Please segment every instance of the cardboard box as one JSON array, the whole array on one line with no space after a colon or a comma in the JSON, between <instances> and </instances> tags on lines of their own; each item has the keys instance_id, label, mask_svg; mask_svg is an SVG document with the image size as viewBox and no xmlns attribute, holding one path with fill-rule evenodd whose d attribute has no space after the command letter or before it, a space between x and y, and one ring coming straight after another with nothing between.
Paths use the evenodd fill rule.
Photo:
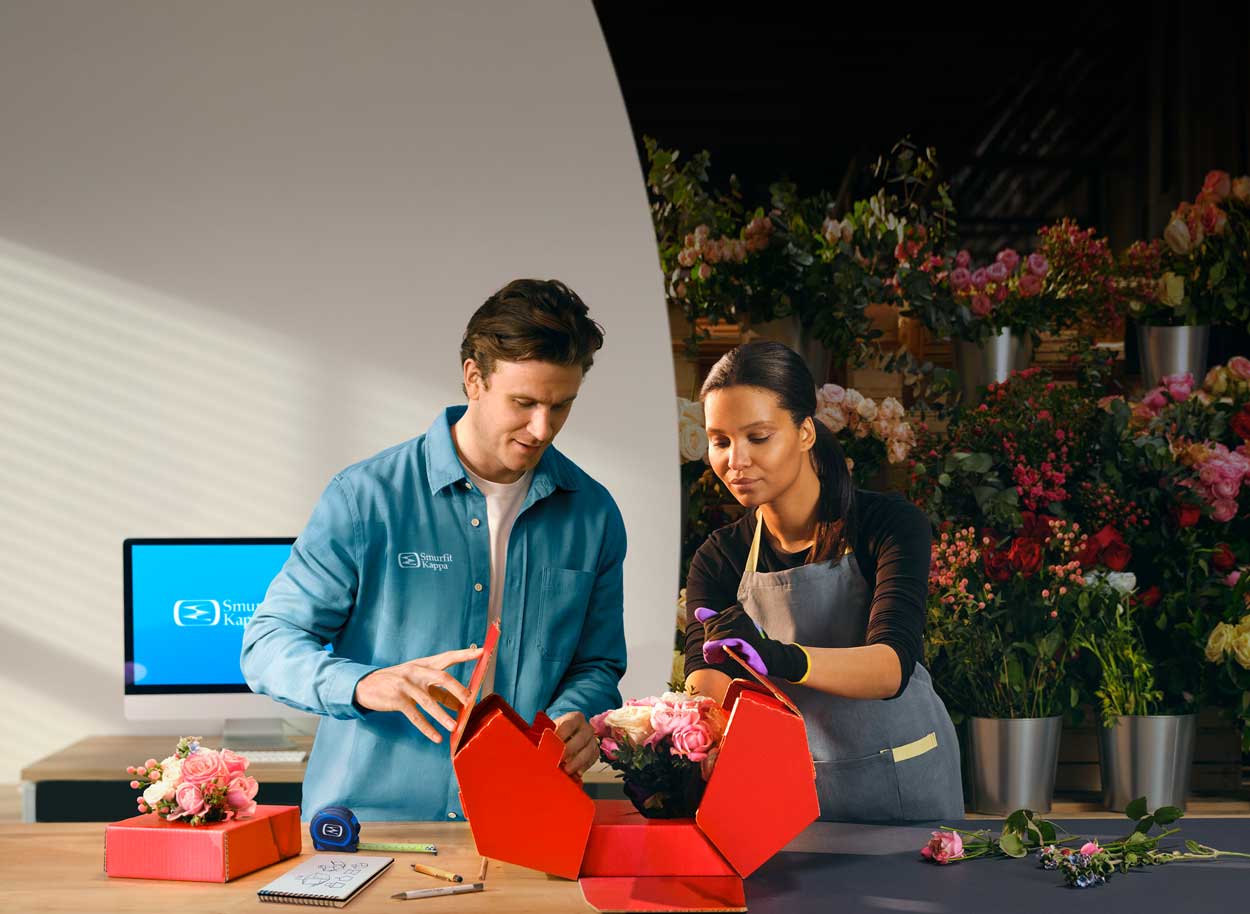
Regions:
<instances>
[{"instance_id":1,"label":"cardboard box","mask_svg":"<svg viewBox=\"0 0 1250 914\"><path fill-rule=\"evenodd\" d=\"M302 842L299 808L295 806L258 805L252 817L198 826L165 821L152 812L107 825L104 868L107 876L190 881L225 882L299 854Z\"/></svg>"},{"instance_id":2,"label":"cardboard box","mask_svg":"<svg viewBox=\"0 0 1250 914\"><path fill-rule=\"evenodd\" d=\"M464 810L481 855L580 881L585 900L599 911L745 911L743 880L819 816L814 767L801 714L783 693L743 665L753 679L733 681L723 702L729 719L717 761L694 819L647 819L624 800L590 800L579 782L559 767L563 748L551 721L541 714L529 725L496 694L473 706L486 664L499 641L498 623L487 633L484 653L470 680L470 705L462 708L449 743Z\"/></svg>"}]
</instances>

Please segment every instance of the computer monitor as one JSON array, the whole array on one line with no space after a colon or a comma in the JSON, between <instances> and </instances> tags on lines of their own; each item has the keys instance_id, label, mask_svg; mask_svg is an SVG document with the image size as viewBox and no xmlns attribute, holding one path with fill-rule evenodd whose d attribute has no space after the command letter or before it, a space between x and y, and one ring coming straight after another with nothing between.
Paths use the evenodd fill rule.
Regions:
<instances>
[{"instance_id":1,"label":"computer monitor","mask_svg":"<svg viewBox=\"0 0 1250 914\"><path fill-rule=\"evenodd\" d=\"M125 675L124 712L127 719L223 719L231 748L281 747L287 744L282 735L282 719L315 717L252 692L243 678L239 662L244 627L263 600L268 587L289 556L294 538L131 539L123 543Z\"/></svg>"}]
</instances>

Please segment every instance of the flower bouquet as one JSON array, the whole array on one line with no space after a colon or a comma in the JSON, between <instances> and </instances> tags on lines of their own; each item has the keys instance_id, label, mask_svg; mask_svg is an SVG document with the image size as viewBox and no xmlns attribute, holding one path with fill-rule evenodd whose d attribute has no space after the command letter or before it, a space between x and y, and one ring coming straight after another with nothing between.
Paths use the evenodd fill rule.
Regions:
<instances>
[{"instance_id":1,"label":"flower bouquet","mask_svg":"<svg viewBox=\"0 0 1250 914\"><path fill-rule=\"evenodd\" d=\"M878 402L864 396L854 389L845 389L835 384L826 384L817 390L817 412L815 417L834 433L847 458L855 483L862 487L874 481L883 463L898 464L907 460L916 442L915 432L906 419L903 405L894 397L887 397Z\"/></svg>"},{"instance_id":2,"label":"flower bouquet","mask_svg":"<svg viewBox=\"0 0 1250 914\"><path fill-rule=\"evenodd\" d=\"M169 822L181 821L193 826L252 816L256 809L257 780L244 774L250 763L247 758L228 749L216 750L201 746L199 737L183 737L178 743L174 754L159 762L152 758L137 766L130 766L125 770L135 779L130 782L131 788L143 790L137 801L139 813L153 813Z\"/></svg>"},{"instance_id":3,"label":"flower bouquet","mask_svg":"<svg viewBox=\"0 0 1250 914\"><path fill-rule=\"evenodd\" d=\"M726 725L726 716L717 702L708 697L666 692L662 696L628 700L623 707L604 712L592 718L591 723L598 739L601 758L622 773L626 795L642 815L649 818L688 818L694 815L714 766Z\"/></svg>"}]
</instances>

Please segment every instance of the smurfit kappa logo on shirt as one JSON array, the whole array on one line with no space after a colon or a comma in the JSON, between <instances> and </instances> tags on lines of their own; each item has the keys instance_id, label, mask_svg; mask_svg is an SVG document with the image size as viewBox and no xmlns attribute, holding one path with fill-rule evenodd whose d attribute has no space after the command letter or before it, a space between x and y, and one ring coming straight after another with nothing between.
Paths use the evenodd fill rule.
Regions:
<instances>
[{"instance_id":1,"label":"smurfit kappa logo on shirt","mask_svg":"<svg viewBox=\"0 0 1250 914\"><path fill-rule=\"evenodd\" d=\"M435 554L424 552L401 552L397 555L399 567L406 569L421 569L437 571L448 571L450 563L454 560L451 553Z\"/></svg>"}]
</instances>

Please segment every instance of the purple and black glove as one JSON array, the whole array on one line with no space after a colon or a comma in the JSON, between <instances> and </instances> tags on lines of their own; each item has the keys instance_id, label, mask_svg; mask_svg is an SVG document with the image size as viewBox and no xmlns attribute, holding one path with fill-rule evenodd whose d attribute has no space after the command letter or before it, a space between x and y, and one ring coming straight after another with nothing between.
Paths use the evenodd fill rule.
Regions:
<instances>
[{"instance_id":1,"label":"purple and black glove","mask_svg":"<svg viewBox=\"0 0 1250 914\"><path fill-rule=\"evenodd\" d=\"M762 675L769 675L797 683L807 677L809 666L808 655L800 646L772 640L760 631L740 605L736 604L718 613L702 606L695 610L695 619L704 624L705 639L703 645L704 660L712 664L722 664L727 658L723 648L728 647L737 652L748 665Z\"/></svg>"}]
</instances>

